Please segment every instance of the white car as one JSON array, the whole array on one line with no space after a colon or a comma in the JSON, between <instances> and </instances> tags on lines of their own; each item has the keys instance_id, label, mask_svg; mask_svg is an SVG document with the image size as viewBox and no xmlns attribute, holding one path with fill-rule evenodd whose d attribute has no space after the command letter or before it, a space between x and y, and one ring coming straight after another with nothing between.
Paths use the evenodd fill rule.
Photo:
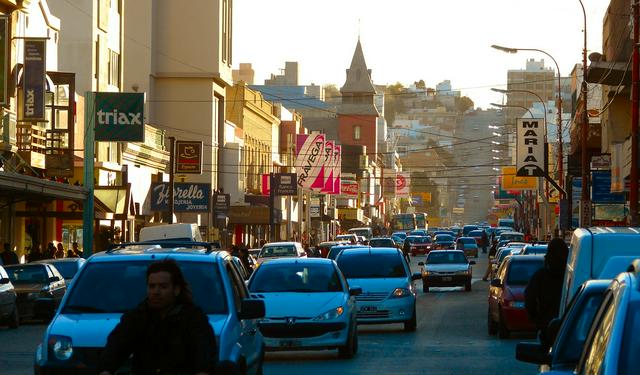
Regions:
<instances>
[{"instance_id":1,"label":"white car","mask_svg":"<svg viewBox=\"0 0 640 375\"><path fill-rule=\"evenodd\" d=\"M249 282L249 289L252 296L261 299L265 302L266 314L260 325L260 330L263 336L266 349L271 351L282 350L337 349L342 358L351 358L356 354L358 346L357 327L354 296L360 293L362 289L350 289L343 275L332 260L320 258L297 259L281 258L266 263L255 271Z\"/></svg>"},{"instance_id":2,"label":"white car","mask_svg":"<svg viewBox=\"0 0 640 375\"><path fill-rule=\"evenodd\" d=\"M411 274L406 260L401 251L395 248L365 248L344 249L337 258L338 266L346 278L351 287L362 289L362 294L356 296L357 319L359 324L403 323L405 331L415 331L417 325L416 314L416 291L413 285L413 281L422 278L420 273Z\"/></svg>"},{"instance_id":3,"label":"white car","mask_svg":"<svg viewBox=\"0 0 640 375\"><path fill-rule=\"evenodd\" d=\"M260 265L266 261L285 257L298 258L306 258L307 254L302 246L299 242L272 242L264 245L261 249L256 260L258 265Z\"/></svg>"},{"instance_id":4,"label":"white car","mask_svg":"<svg viewBox=\"0 0 640 375\"><path fill-rule=\"evenodd\" d=\"M429 287L448 287L463 286L467 292L471 291L472 267L476 261L469 261L465 255L464 250L440 250L430 252L425 263L419 261L418 266L425 266L422 273L423 287L423 292L429 292Z\"/></svg>"}]
</instances>

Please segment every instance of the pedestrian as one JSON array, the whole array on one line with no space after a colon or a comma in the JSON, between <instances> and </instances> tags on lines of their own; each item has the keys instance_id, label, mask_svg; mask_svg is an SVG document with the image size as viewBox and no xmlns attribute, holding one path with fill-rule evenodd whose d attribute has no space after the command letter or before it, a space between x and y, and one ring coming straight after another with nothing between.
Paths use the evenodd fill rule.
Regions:
<instances>
[{"instance_id":1,"label":"pedestrian","mask_svg":"<svg viewBox=\"0 0 640 375\"><path fill-rule=\"evenodd\" d=\"M239 250L239 255L238 257L246 270L248 275L252 274L254 270L250 261L249 260L249 252L247 247L241 247Z\"/></svg>"},{"instance_id":2,"label":"pedestrian","mask_svg":"<svg viewBox=\"0 0 640 375\"><path fill-rule=\"evenodd\" d=\"M111 375L132 356L131 372L137 374L212 374L218 355L214 333L204 312L193 303L191 292L180 268L174 260L167 259L149 264L146 272L147 296L136 308L123 314L119 322L108 337L106 346L99 360L98 373L102 375Z\"/></svg>"},{"instance_id":3,"label":"pedestrian","mask_svg":"<svg viewBox=\"0 0 640 375\"><path fill-rule=\"evenodd\" d=\"M239 256L239 246L234 244L234 245L231 246L231 255L237 257Z\"/></svg>"},{"instance_id":4,"label":"pedestrian","mask_svg":"<svg viewBox=\"0 0 640 375\"><path fill-rule=\"evenodd\" d=\"M547 327L550 321L558 316L560 307L564 276L568 254L568 248L563 239L555 238L548 245L548 249L544 259L544 266L534 273L529 282L525 290L525 308L531 321L535 324L539 332L540 343L546 348L550 348L553 343L547 332Z\"/></svg>"},{"instance_id":5,"label":"pedestrian","mask_svg":"<svg viewBox=\"0 0 640 375\"><path fill-rule=\"evenodd\" d=\"M410 256L409 256L411 245L409 240L405 239L402 250L405 257L408 263L410 262Z\"/></svg>"},{"instance_id":6,"label":"pedestrian","mask_svg":"<svg viewBox=\"0 0 640 375\"><path fill-rule=\"evenodd\" d=\"M481 241L482 245L482 251L485 255L487 252L488 242L489 240L485 230L483 230L482 233Z\"/></svg>"},{"instance_id":7,"label":"pedestrian","mask_svg":"<svg viewBox=\"0 0 640 375\"><path fill-rule=\"evenodd\" d=\"M73 252L74 251L70 249L70 250L67 251L67 258L78 258L79 256Z\"/></svg>"},{"instance_id":8,"label":"pedestrian","mask_svg":"<svg viewBox=\"0 0 640 375\"><path fill-rule=\"evenodd\" d=\"M494 258L497 252L497 241L494 239L488 254L488 261L487 268L484 275L482 279L482 281L488 281L488 279L491 275L492 268L492 264L491 260Z\"/></svg>"},{"instance_id":9,"label":"pedestrian","mask_svg":"<svg viewBox=\"0 0 640 375\"><path fill-rule=\"evenodd\" d=\"M28 263L37 261L43 259L43 256L41 252L40 245L40 244L34 242L28 254L27 255L27 261Z\"/></svg>"},{"instance_id":10,"label":"pedestrian","mask_svg":"<svg viewBox=\"0 0 640 375\"><path fill-rule=\"evenodd\" d=\"M44 251L42 255L42 259L53 259L56 251L57 250L52 241L47 244L47 248Z\"/></svg>"},{"instance_id":11,"label":"pedestrian","mask_svg":"<svg viewBox=\"0 0 640 375\"><path fill-rule=\"evenodd\" d=\"M56 259L64 258L65 256L65 251L63 246L61 242L58 242L56 250L54 255Z\"/></svg>"},{"instance_id":12,"label":"pedestrian","mask_svg":"<svg viewBox=\"0 0 640 375\"><path fill-rule=\"evenodd\" d=\"M72 249L74 253L78 257L83 257L83 253L79 248L78 242L75 242L75 240L72 244Z\"/></svg>"},{"instance_id":13,"label":"pedestrian","mask_svg":"<svg viewBox=\"0 0 640 375\"><path fill-rule=\"evenodd\" d=\"M9 265L18 264L19 262L18 257L16 253L11 247L10 243L4 243L3 250L4 251L0 254L2 261L3 265Z\"/></svg>"}]
</instances>

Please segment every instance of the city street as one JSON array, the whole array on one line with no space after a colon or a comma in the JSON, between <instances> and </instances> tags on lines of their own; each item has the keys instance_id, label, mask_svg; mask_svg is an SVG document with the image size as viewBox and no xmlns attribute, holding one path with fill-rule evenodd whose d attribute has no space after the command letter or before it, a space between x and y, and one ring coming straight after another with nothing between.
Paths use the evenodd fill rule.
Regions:
<instances>
[{"instance_id":1,"label":"city street","mask_svg":"<svg viewBox=\"0 0 640 375\"><path fill-rule=\"evenodd\" d=\"M481 253L474 271L474 281L472 293L466 293L460 288L448 288L434 289L428 294L422 293L421 285L418 281L418 327L416 333L405 333L400 324L363 326L359 327L359 352L353 360L339 360L336 351L314 352L292 352L268 353L263 373L270 375L299 374L424 374L508 374L535 373L535 367L516 361L514 357L515 344L520 341L533 339L531 335L517 336L508 340L501 340L487 335L486 320L488 283L480 281L486 265L486 258ZM15 330L0 327L0 374L7 375L31 374L34 350L46 326L38 323L28 323ZM412 258L412 269L418 271L417 263L425 257Z\"/></svg>"}]
</instances>

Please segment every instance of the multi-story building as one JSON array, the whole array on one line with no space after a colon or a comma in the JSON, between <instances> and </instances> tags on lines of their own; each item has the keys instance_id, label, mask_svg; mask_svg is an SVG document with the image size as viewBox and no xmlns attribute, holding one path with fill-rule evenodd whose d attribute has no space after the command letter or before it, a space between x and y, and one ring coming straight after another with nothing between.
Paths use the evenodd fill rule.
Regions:
<instances>
[{"instance_id":1,"label":"multi-story building","mask_svg":"<svg viewBox=\"0 0 640 375\"><path fill-rule=\"evenodd\" d=\"M282 69L282 74L277 75L275 74L271 74L271 77L264 82L265 86L298 86L299 68L298 62L285 62L285 67L286 68Z\"/></svg>"},{"instance_id":2,"label":"multi-story building","mask_svg":"<svg viewBox=\"0 0 640 375\"><path fill-rule=\"evenodd\" d=\"M556 72L551 68L545 67L544 58L538 61L534 59L527 59L525 69L508 70L507 75L507 90L526 90L534 92L540 96L544 101L555 101L557 90L557 83ZM533 103L539 101L535 96L524 92L513 92L507 94L507 103L505 124L510 125L515 124L515 119L522 117L526 113L526 109L531 107Z\"/></svg>"},{"instance_id":3,"label":"multi-story building","mask_svg":"<svg viewBox=\"0 0 640 375\"><path fill-rule=\"evenodd\" d=\"M248 85L253 85L255 77L255 72L252 67L252 63L239 63L239 69L232 70L232 76L234 83L242 81Z\"/></svg>"}]
</instances>

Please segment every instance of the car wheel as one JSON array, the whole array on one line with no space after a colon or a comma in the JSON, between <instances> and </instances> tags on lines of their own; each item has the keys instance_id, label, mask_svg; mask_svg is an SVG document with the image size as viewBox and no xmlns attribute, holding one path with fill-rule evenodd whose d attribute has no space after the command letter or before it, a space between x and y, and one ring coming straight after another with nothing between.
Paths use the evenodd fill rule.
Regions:
<instances>
[{"instance_id":1,"label":"car wheel","mask_svg":"<svg viewBox=\"0 0 640 375\"><path fill-rule=\"evenodd\" d=\"M429 291L429 287L424 281L423 284L423 289L422 287L423 293L428 293Z\"/></svg>"},{"instance_id":2,"label":"car wheel","mask_svg":"<svg viewBox=\"0 0 640 375\"><path fill-rule=\"evenodd\" d=\"M505 339L509 338L510 334L510 332L506 326L506 324L502 315L502 313L501 312L499 316L498 329L498 337L501 339Z\"/></svg>"},{"instance_id":3,"label":"car wheel","mask_svg":"<svg viewBox=\"0 0 640 375\"><path fill-rule=\"evenodd\" d=\"M352 326L346 343L344 346L340 346L338 349L339 357L347 359L353 358L357 351L357 344L358 346L357 337L357 328Z\"/></svg>"},{"instance_id":4,"label":"car wheel","mask_svg":"<svg viewBox=\"0 0 640 375\"><path fill-rule=\"evenodd\" d=\"M496 335L498 328L497 323L493 320L491 312L491 310L489 307L487 315L488 319L487 320L488 330L488 334L494 336L492 335Z\"/></svg>"},{"instance_id":5,"label":"car wheel","mask_svg":"<svg viewBox=\"0 0 640 375\"><path fill-rule=\"evenodd\" d=\"M415 332L417 327L417 318L416 309L414 305L413 314L413 318L408 321L404 322L404 331L407 332Z\"/></svg>"},{"instance_id":6,"label":"car wheel","mask_svg":"<svg viewBox=\"0 0 640 375\"><path fill-rule=\"evenodd\" d=\"M465 284L465 290L466 292L470 292L472 289L471 280L468 280Z\"/></svg>"},{"instance_id":7,"label":"car wheel","mask_svg":"<svg viewBox=\"0 0 640 375\"><path fill-rule=\"evenodd\" d=\"M15 306L13 311L11 315L9 316L8 321L8 327L12 329L14 329L18 328L20 322L17 305Z\"/></svg>"}]
</instances>

